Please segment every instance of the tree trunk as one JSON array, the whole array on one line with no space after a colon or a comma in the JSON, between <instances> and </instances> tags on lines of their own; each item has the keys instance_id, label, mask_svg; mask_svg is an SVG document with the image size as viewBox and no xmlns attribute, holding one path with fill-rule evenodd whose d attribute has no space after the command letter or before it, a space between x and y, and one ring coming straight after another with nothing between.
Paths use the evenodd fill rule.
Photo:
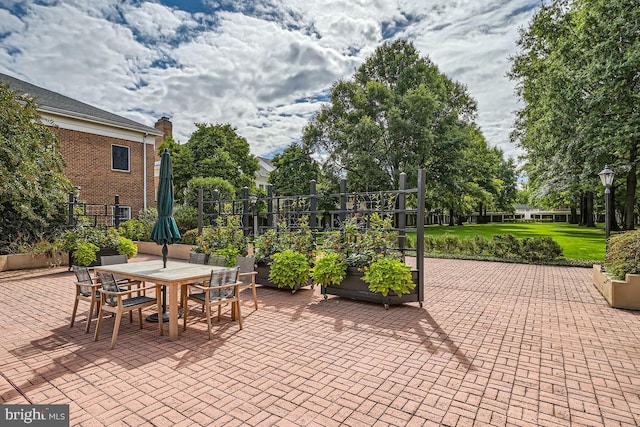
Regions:
<instances>
[{"instance_id":1,"label":"tree trunk","mask_svg":"<svg viewBox=\"0 0 640 427\"><path fill-rule=\"evenodd\" d=\"M586 197L584 192L583 191L580 195L580 217L579 226L585 226L586 224L586 213L587 209L586 204Z\"/></svg>"},{"instance_id":2,"label":"tree trunk","mask_svg":"<svg viewBox=\"0 0 640 427\"><path fill-rule=\"evenodd\" d=\"M451 208L450 207L449 214L449 226L453 226L455 225L454 220L454 210Z\"/></svg>"},{"instance_id":3,"label":"tree trunk","mask_svg":"<svg viewBox=\"0 0 640 427\"><path fill-rule=\"evenodd\" d=\"M483 216L483 203L481 202L479 202L478 213L477 223L480 224L484 224L485 222Z\"/></svg>"},{"instance_id":4,"label":"tree trunk","mask_svg":"<svg viewBox=\"0 0 640 427\"><path fill-rule=\"evenodd\" d=\"M593 215L593 210L594 194L591 190L585 193L586 201L585 224L586 227L595 227L595 225Z\"/></svg>"},{"instance_id":5,"label":"tree trunk","mask_svg":"<svg viewBox=\"0 0 640 427\"><path fill-rule=\"evenodd\" d=\"M615 198L616 192L616 187L615 185L610 188L610 197L609 212L608 212L610 219L610 231L620 231L619 225L618 225L616 217L616 211L615 207L616 205L615 201L616 197Z\"/></svg>"},{"instance_id":6,"label":"tree trunk","mask_svg":"<svg viewBox=\"0 0 640 427\"><path fill-rule=\"evenodd\" d=\"M637 158L637 143L632 145L629 155L629 159L631 167L627 174L626 183L625 208L625 230L633 230L635 227L635 217L634 213L636 188L637 186L637 168L636 164Z\"/></svg>"},{"instance_id":7,"label":"tree trunk","mask_svg":"<svg viewBox=\"0 0 640 427\"><path fill-rule=\"evenodd\" d=\"M569 223L572 224L578 224L579 222L579 220L577 214L577 210L575 206L571 206L570 208L570 212Z\"/></svg>"}]
</instances>

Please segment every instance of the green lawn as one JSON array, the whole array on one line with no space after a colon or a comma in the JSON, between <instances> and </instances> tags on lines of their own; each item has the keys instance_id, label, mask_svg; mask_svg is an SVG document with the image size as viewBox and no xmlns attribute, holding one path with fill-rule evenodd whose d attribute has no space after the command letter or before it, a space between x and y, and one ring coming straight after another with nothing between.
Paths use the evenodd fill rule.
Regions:
<instances>
[{"instance_id":1,"label":"green lawn","mask_svg":"<svg viewBox=\"0 0 640 427\"><path fill-rule=\"evenodd\" d=\"M436 237L447 233L462 237L473 236L477 234L489 238L497 234L512 234L519 238L542 236L551 236L563 249L564 257L568 259L602 261L605 254L605 237L603 228L587 228L565 223L494 223L490 224L466 224L462 226L426 226L425 233Z\"/></svg>"}]
</instances>

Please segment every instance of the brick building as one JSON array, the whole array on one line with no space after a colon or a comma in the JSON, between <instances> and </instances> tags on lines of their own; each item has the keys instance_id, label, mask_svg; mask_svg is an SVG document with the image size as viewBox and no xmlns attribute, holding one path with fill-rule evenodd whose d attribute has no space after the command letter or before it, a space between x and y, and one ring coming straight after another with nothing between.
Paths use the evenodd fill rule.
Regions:
<instances>
[{"instance_id":1,"label":"brick building","mask_svg":"<svg viewBox=\"0 0 640 427\"><path fill-rule=\"evenodd\" d=\"M156 159L155 146L163 140L165 128L160 130L136 122L4 74L0 74L0 82L6 84L13 90L33 97L38 105L38 110L45 124L51 123L52 129L60 141L60 151L65 163L65 174L79 190L79 199L90 204L114 204L115 195L119 195L122 207L121 217L136 216L140 210L155 206L154 166ZM162 119L157 123L167 126Z\"/></svg>"}]
</instances>

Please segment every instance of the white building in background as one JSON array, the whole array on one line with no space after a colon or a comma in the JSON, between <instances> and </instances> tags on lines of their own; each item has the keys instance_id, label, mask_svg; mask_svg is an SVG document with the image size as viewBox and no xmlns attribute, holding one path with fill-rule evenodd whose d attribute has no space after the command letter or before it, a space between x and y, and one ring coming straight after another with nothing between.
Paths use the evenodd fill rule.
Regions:
<instances>
[{"instance_id":1,"label":"white building in background","mask_svg":"<svg viewBox=\"0 0 640 427\"><path fill-rule=\"evenodd\" d=\"M269 178L270 174L275 168L272 164L270 160L263 157L257 157L259 164L259 168L255 175L255 183L257 188L261 189L266 191L267 185L269 182Z\"/></svg>"}]
</instances>

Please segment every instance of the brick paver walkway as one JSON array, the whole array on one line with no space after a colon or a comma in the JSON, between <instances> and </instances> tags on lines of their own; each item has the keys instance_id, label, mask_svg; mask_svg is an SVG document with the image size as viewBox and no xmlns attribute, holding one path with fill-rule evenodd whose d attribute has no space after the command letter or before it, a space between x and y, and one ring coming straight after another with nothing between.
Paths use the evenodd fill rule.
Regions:
<instances>
[{"instance_id":1,"label":"brick paver walkway","mask_svg":"<svg viewBox=\"0 0 640 427\"><path fill-rule=\"evenodd\" d=\"M84 313L73 328L68 327L73 300L72 274L63 269L0 273L0 403L70 404L72 425L204 425L422 426L427 425L626 425L640 425L640 313L610 309L591 283L591 269L432 259L426 261L426 299L423 309L414 303L385 310L379 305L334 298L324 301L318 290L304 289L294 294L269 288L258 288L260 310L254 311L248 290L243 302L244 330L226 318L215 326L215 336L208 342L205 323L196 315L190 317L190 329L173 343L150 323L142 331L124 319L116 349L108 350L113 319L106 320L101 338L96 344L91 334L84 334Z\"/></svg>"}]
</instances>

